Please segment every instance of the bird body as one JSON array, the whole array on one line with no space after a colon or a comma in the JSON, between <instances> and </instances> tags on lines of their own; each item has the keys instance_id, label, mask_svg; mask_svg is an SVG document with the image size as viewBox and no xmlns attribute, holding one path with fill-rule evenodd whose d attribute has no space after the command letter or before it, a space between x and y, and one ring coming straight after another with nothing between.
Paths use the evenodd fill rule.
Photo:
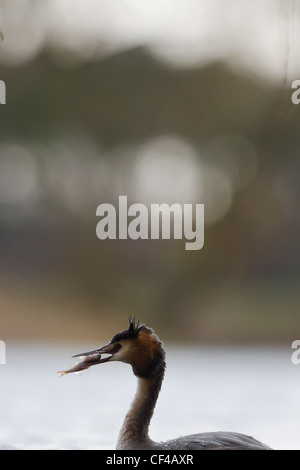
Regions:
<instances>
[{"instance_id":1,"label":"bird body","mask_svg":"<svg viewBox=\"0 0 300 470\"><path fill-rule=\"evenodd\" d=\"M165 353L162 343L152 329L147 326L135 322L134 318L129 318L129 329L116 334L108 344L96 350L79 354L75 356L93 356L93 365L113 361L118 361L129 363L138 381L137 391L121 428L116 446L116 450L270 450L267 446L247 435L231 432L214 432L194 434L177 438L164 442L155 442L149 438L149 426L163 381L166 364L165 359ZM101 357L106 354L109 357Z\"/></svg>"}]
</instances>

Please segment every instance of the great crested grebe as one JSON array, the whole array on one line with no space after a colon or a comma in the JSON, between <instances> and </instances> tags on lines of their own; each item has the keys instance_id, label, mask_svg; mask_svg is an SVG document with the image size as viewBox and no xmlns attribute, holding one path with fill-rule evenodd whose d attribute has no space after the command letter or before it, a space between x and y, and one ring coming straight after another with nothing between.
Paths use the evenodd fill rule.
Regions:
<instances>
[{"instance_id":1,"label":"great crested grebe","mask_svg":"<svg viewBox=\"0 0 300 470\"><path fill-rule=\"evenodd\" d=\"M132 316L129 320L129 328L116 334L108 344L96 350L78 354L72 357L83 357L83 361L67 371L60 371L61 375L86 369L90 366L111 361L120 361L131 365L134 375L139 379L136 394L122 426L116 446L116 450L230 450L269 450L269 448L253 438L246 435L232 432L214 432L194 434L159 443L151 440L148 434L149 425L162 384L166 365L163 345L153 330L144 324L140 325ZM101 358L104 353L107 357Z\"/></svg>"}]
</instances>

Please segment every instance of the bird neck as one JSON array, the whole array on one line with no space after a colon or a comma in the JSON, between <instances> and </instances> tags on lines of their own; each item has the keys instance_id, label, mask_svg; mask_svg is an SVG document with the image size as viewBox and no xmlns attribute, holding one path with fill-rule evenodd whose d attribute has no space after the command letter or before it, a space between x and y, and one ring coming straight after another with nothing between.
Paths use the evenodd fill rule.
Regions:
<instances>
[{"instance_id":1,"label":"bird neck","mask_svg":"<svg viewBox=\"0 0 300 470\"><path fill-rule=\"evenodd\" d=\"M137 390L133 401L123 423L119 436L116 449L119 450L145 449L150 448L156 443L150 439L148 434L149 426L160 390L164 375L165 364L163 363L158 369L155 374L151 375L149 378L139 377L138 382Z\"/></svg>"}]
</instances>

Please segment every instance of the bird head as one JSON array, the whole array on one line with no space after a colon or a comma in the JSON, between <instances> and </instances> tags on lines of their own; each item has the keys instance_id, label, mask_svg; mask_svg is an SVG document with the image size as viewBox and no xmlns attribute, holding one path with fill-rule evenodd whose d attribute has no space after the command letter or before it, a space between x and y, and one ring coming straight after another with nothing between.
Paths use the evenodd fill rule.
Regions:
<instances>
[{"instance_id":1,"label":"bird head","mask_svg":"<svg viewBox=\"0 0 300 470\"><path fill-rule=\"evenodd\" d=\"M136 322L134 317L129 317L129 328L114 335L110 342L103 346L95 350L78 354L72 357L96 355L94 354L100 354L99 359L93 365L107 362L118 361L130 364L136 377L151 377L160 368L165 366L165 354L161 342L153 330L144 324L140 325L139 322Z\"/></svg>"}]
</instances>

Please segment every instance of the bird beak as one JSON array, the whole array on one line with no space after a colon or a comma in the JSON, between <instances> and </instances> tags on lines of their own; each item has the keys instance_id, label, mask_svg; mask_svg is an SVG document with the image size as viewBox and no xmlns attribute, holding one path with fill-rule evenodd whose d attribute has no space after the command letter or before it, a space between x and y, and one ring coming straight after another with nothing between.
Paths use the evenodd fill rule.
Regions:
<instances>
[{"instance_id":1,"label":"bird beak","mask_svg":"<svg viewBox=\"0 0 300 470\"><path fill-rule=\"evenodd\" d=\"M118 350L119 349L117 344L113 343L113 344L109 343L98 349L90 351L77 354L71 357L82 357L98 355L98 359L94 359L92 365L100 364L101 363L108 362L114 355ZM101 356L105 354L109 356L103 357Z\"/></svg>"}]
</instances>

